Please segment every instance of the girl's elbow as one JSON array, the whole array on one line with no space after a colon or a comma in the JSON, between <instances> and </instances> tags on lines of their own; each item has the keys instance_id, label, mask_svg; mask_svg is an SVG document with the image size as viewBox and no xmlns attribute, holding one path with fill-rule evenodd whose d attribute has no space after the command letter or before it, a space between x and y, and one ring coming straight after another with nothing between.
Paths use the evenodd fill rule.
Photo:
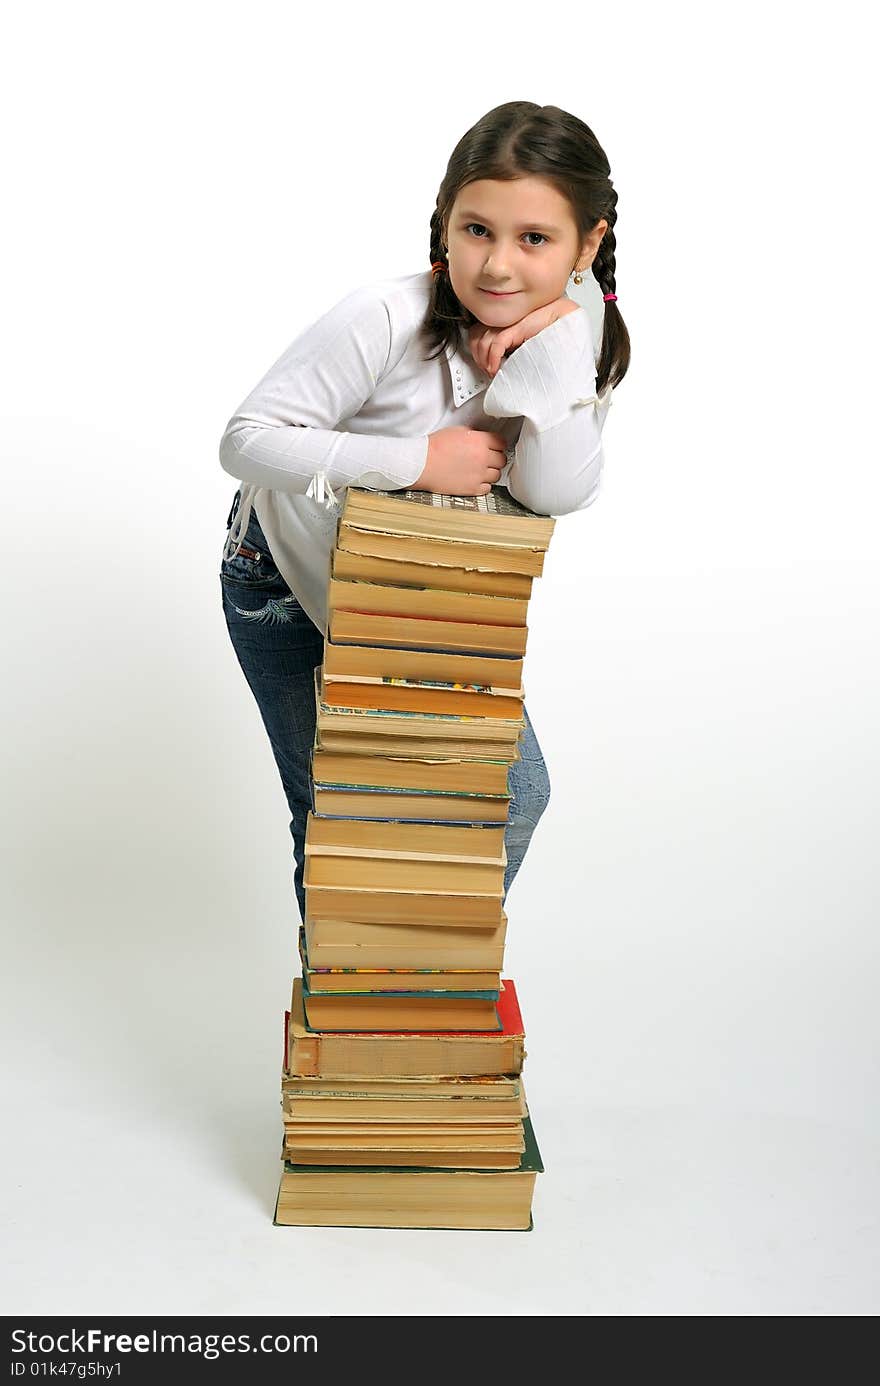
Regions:
<instances>
[{"instance_id":1,"label":"girl's elbow","mask_svg":"<svg viewBox=\"0 0 880 1386\"><path fill-rule=\"evenodd\" d=\"M516 474L516 469L512 467L507 483L508 489L515 499L536 513L557 516L573 513L586 508L598 498L602 473L602 454L599 453L578 476L558 478L549 483L543 483L539 474L531 485Z\"/></svg>"},{"instance_id":2,"label":"girl's elbow","mask_svg":"<svg viewBox=\"0 0 880 1386\"><path fill-rule=\"evenodd\" d=\"M246 479L242 467L244 448L248 438L257 430L252 426L242 428L229 426L221 438L219 449L219 459L221 467L226 473L235 478L241 480Z\"/></svg>"}]
</instances>

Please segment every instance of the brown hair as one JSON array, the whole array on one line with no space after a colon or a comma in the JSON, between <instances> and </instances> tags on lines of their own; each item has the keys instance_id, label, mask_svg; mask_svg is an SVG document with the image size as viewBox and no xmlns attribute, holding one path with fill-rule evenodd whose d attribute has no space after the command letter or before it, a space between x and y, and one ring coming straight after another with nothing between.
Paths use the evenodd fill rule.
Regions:
<instances>
[{"instance_id":1,"label":"brown hair","mask_svg":"<svg viewBox=\"0 0 880 1386\"><path fill-rule=\"evenodd\" d=\"M603 217L609 223L590 269L604 294L615 293L615 234L617 194L611 183L609 163L593 132L582 120L555 106L514 100L492 109L464 134L452 152L431 219L430 261L447 263L444 248L452 206L460 190L472 181L487 179L504 181L526 176L545 177L569 202L580 244ZM429 305L420 330L428 345L437 348L427 359L433 359L457 339L459 325L468 327L478 319L459 302L446 271L433 274ZM615 300L605 302L602 344L597 367L597 393L621 383L630 361L630 337Z\"/></svg>"}]
</instances>

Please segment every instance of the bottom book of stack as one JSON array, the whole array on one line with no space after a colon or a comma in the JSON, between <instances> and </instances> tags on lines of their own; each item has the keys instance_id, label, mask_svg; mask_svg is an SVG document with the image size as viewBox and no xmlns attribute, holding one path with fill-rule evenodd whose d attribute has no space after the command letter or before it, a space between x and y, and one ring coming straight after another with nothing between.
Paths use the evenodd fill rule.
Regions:
<instances>
[{"instance_id":1,"label":"bottom book of stack","mask_svg":"<svg viewBox=\"0 0 880 1386\"><path fill-rule=\"evenodd\" d=\"M291 1011L286 1014L282 1098L284 1127L283 1164L274 1218L275 1225L303 1225L504 1230L529 1230L536 1177L543 1168L526 1104L521 1073L525 1053L523 1027L513 981L504 978L498 1002L498 1028L490 1031L322 1031L309 1022L308 993L299 977L294 982Z\"/></svg>"}]
</instances>

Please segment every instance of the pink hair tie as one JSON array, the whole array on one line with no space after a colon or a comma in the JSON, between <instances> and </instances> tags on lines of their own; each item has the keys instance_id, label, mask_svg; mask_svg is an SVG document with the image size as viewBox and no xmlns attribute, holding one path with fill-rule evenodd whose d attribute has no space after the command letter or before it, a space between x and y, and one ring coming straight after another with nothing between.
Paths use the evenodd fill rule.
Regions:
<instances>
[{"instance_id":1,"label":"pink hair tie","mask_svg":"<svg viewBox=\"0 0 880 1386\"><path fill-rule=\"evenodd\" d=\"M603 301L607 301L612 300L617 301L617 295L613 293L609 294L603 295Z\"/></svg>"}]
</instances>

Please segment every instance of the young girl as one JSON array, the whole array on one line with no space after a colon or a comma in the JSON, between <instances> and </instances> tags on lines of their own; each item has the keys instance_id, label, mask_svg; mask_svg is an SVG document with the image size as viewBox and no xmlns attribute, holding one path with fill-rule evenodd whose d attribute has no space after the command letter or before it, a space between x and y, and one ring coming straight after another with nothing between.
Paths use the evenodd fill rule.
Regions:
<instances>
[{"instance_id":1,"label":"young girl","mask_svg":"<svg viewBox=\"0 0 880 1386\"><path fill-rule=\"evenodd\" d=\"M431 220L430 270L369 284L350 293L292 343L229 420L220 445L221 467L244 483L233 500L221 569L224 614L235 652L261 712L289 804L296 865L294 883L301 914L305 914L303 871L305 824L310 805L309 756L315 735L314 668L322 659L330 559L343 490L347 485L480 495L499 482L532 511L556 516L588 507L597 496L602 465L601 432L613 390L629 363L629 337L615 300L616 199L605 154L587 125L558 107L511 101L490 111L462 137L451 156ZM510 768L505 897L550 795L546 768L526 710L519 759ZM587 313L564 294L570 276L578 285L590 267L605 296L604 330L597 360Z\"/></svg>"}]
</instances>

